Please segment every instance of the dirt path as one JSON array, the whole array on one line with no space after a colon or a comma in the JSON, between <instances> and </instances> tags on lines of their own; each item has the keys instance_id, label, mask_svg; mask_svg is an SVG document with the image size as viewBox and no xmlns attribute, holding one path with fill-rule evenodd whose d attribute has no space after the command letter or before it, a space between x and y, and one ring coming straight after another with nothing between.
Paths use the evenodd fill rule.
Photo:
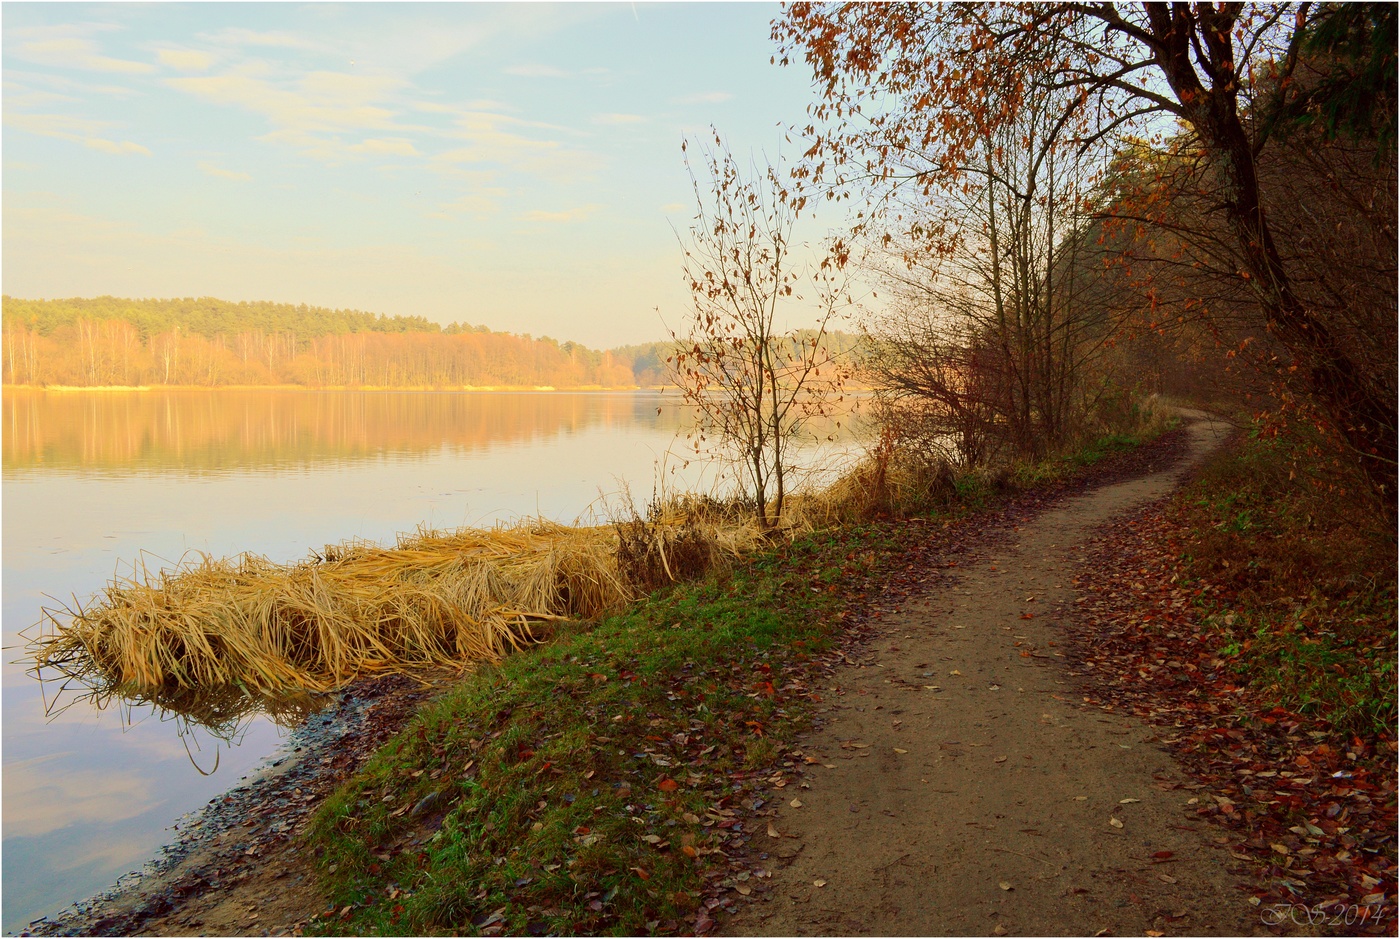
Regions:
<instances>
[{"instance_id":1,"label":"dirt path","mask_svg":"<svg viewBox=\"0 0 1400 939\"><path fill-rule=\"evenodd\" d=\"M963 576L888 617L863 663L835 677L837 703L802 750L814 759L809 788L783 799L776 829L798 839L773 850L780 857L801 846L790 866L774 875L773 889L727 924L740 935L858 934L863 935L1250 934L1259 929L1258 915L1227 868L1233 862L1186 804L1190 791L1167 791L1156 783L1185 780L1145 724L1084 704L1064 669L1058 621L1076 600L1071 574L1094 527L1177 486L1182 465L1072 497L1013 533L1009 543L963 562ZM1189 429L1192 462L1223 439L1227 428L1195 413Z\"/></svg>"}]
</instances>

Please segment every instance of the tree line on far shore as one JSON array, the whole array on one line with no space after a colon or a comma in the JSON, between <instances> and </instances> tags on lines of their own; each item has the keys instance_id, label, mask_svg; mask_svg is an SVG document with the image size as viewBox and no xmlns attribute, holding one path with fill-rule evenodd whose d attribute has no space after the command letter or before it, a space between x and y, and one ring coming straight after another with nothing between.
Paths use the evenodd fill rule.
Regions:
<instances>
[{"instance_id":1,"label":"tree line on far shore","mask_svg":"<svg viewBox=\"0 0 1400 939\"><path fill-rule=\"evenodd\" d=\"M574 342L498 331L458 322L444 326L419 316L387 316L354 310L269 302L233 302L216 299L125 299L111 297L37 300L3 297L3 383L9 385L95 387L167 385L178 386L268 386L421 388L500 387L608 388L661 387L670 383L666 360L673 350L672 342L651 342L598 351ZM857 336L836 333L827 341L847 354L857 345Z\"/></svg>"},{"instance_id":2,"label":"tree line on far shore","mask_svg":"<svg viewBox=\"0 0 1400 939\"><path fill-rule=\"evenodd\" d=\"M571 342L493 331L486 327L455 323L445 327L419 316L387 316L353 310L268 302L232 302L216 299L130 299L112 298L32 300L3 298L3 381L8 385L115 386L168 385L186 386L267 385L410 387L510 386L517 387L649 387L663 384L666 344L654 343L600 351Z\"/></svg>"}]
</instances>

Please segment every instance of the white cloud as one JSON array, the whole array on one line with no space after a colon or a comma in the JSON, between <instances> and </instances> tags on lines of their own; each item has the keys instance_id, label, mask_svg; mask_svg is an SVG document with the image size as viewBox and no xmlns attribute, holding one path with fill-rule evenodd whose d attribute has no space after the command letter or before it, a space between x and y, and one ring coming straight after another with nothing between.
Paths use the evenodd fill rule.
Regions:
<instances>
[{"instance_id":1,"label":"white cloud","mask_svg":"<svg viewBox=\"0 0 1400 939\"><path fill-rule=\"evenodd\" d=\"M543 64L523 64L505 68L504 72L509 75L525 77L550 78L569 78L569 73L556 67Z\"/></svg>"},{"instance_id":2,"label":"white cloud","mask_svg":"<svg viewBox=\"0 0 1400 939\"><path fill-rule=\"evenodd\" d=\"M218 75L166 79L168 86L216 104L243 109L263 116L273 128L257 140L291 146L316 159L332 163L349 157L353 148L347 148L337 135L369 130L411 132L425 129L398 123L395 111L387 105L408 84L395 76L322 71L308 73L293 81L280 82L260 75L262 63L248 63L253 67ZM396 153L412 146L406 137L400 137Z\"/></svg>"},{"instance_id":3,"label":"white cloud","mask_svg":"<svg viewBox=\"0 0 1400 939\"><path fill-rule=\"evenodd\" d=\"M683 203L668 203L660 207L661 212L668 214L683 211L689 207Z\"/></svg>"},{"instance_id":4,"label":"white cloud","mask_svg":"<svg viewBox=\"0 0 1400 939\"><path fill-rule=\"evenodd\" d=\"M116 142L100 138L89 138L82 141L86 147L118 155L132 153L141 155L150 156L151 152L148 148L130 141Z\"/></svg>"},{"instance_id":5,"label":"white cloud","mask_svg":"<svg viewBox=\"0 0 1400 939\"><path fill-rule=\"evenodd\" d=\"M5 72L7 79L23 81L32 85L44 85L60 91L91 95L95 94L114 97L130 97L138 94L136 90L124 86L104 84L95 84L78 80L66 75L11 68L7 65ZM7 108L15 105L7 93L5 103Z\"/></svg>"},{"instance_id":6,"label":"white cloud","mask_svg":"<svg viewBox=\"0 0 1400 939\"><path fill-rule=\"evenodd\" d=\"M337 73L316 72L304 76L295 88L282 87L270 81L237 72L214 76L167 79L169 86L217 104L238 107L261 114L279 128L305 132L329 132L366 128L386 128L392 126L393 112L376 103L402 82L396 79L364 77Z\"/></svg>"},{"instance_id":7,"label":"white cloud","mask_svg":"<svg viewBox=\"0 0 1400 939\"><path fill-rule=\"evenodd\" d=\"M507 195L507 190L497 187L480 188L445 205L437 212L429 213L429 217L446 219L458 215L471 215L481 217L495 215L500 211L500 200Z\"/></svg>"},{"instance_id":8,"label":"white cloud","mask_svg":"<svg viewBox=\"0 0 1400 939\"><path fill-rule=\"evenodd\" d=\"M619 125L645 123L647 119L639 115L622 113L601 113L593 116L593 123L604 125Z\"/></svg>"},{"instance_id":9,"label":"white cloud","mask_svg":"<svg viewBox=\"0 0 1400 939\"><path fill-rule=\"evenodd\" d=\"M22 110L59 104L74 104L79 100L69 95L31 89L13 82L4 82L4 102L6 110L18 109Z\"/></svg>"},{"instance_id":10,"label":"white cloud","mask_svg":"<svg viewBox=\"0 0 1400 939\"><path fill-rule=\"evenodd\" d=\"M350 151L359 152L411 156L420 156L419 152L410 140L400 137L393 138L366 138L359 144L348 147Z\"/></svg>"},{"instance_id":11,"label":"white cloud","mask_svg":"<svg viewBox=\"0 0 1400 939\"><path fill-rule=\"evenodd\" d=\"M435 155L432 160L440 167L453 167L464 164L484 164L545 174L556 179L580 171L591 171L597 164L597 156L587 151L566 147L556 139L530 135L537 130L559 131L564 129L488 111L463 110L457 113L453 128L443 135L451 140L460 141L461 145Z\"/></svg>"},{"instance_id":12,"label":"white cloud","mask_svg":"<svg viewBox=\"0 0 1400 939\"><path fill-rule=\"evenodd\" d=\"M588 217L602 207L596 204L588 204L567 210L555 211L532 210L522 216L522 221L553 223L567 223L581 220Z\"/></svg>"},{"instance_id":13,"label":"white cloud","mask_svg":"<svg viewBox=\"0 0 1400 939\"><path fill-rule=\"evenodd\" d=\"M131 141L113 141L97 135L111 126L111 122L95 121L83 118L64 115L23 113L5 113L4 123L36 135L72 141L100 151L115 154L137 154L149 156L152 152L147 148Z\"/></svg>"},{"instance_id":14,"label":"white cloud","mask_svg":"<svg viewBox=\"0 0 1400 939\"><path fill-rule=\"evenodd\" d=\"M227 179L240 182L251 182L252 176L246 173L233 171L221 168L213 164L206 162L200 162L197 167L208 175L219 178Z\"/></svg>"},{"instance_id":15,"label":"white cloud","mask_svg":"<svg viewBox=\"0 0 1400 939\"><path fill-rule=\"evenodd\" d=\"M304 49L319 49L324 47L319 43L282 31L266 31L262 32L238 27L229 27L210 34L201 34L200 38L221 44Z\"/></svg>"},{"instance_id":16,"label":"white cloud","mask_svg":"<svg viewBox=\"0 0 1400 939\"><path fill-rule=\"evenodd\" d=\"M214 63L214 57L208 53L192 50L170 49L158 49L157 54L161 64L180 71L194 72L207 70Z\"/></svg>"},{"instance_id":17,"label":"white cloud","mask_svg":"<svg viewBox=\"0 0 1400 939\"><path fill-rule=\"evenodd\" d=\"M735 95L725 92L707 92L688 95L672 99L674 103L683 104L722 103L733 99Z\"/></svg>"},{"instance_id":18,"label":"white cloud","mask_svg":"<svg viewBox=\"0 0 1400 939\"><path fill-rule=\"evenodd\" d=\"M502 112L514 110L512 106L504 102L488 99L475 99L457 106L428 101L420 101L414 102L409 106L413 109L427 113L455 114L473 111L489 111Z\"/></svg>"},{"instance_id":19,"label":"white cloud","mask_svg":"<svg viewBox=\"0 0 1400 939\"><path fill-rule=\"evenodd\" d=\"M151 72L156 69L148 63L112 58L99 54L95 43L90 40L73 36L67 36L21 43L18 52L19 57L42 65L75 68L96 71L134 74Z\"/></svg>"}]
</instances>

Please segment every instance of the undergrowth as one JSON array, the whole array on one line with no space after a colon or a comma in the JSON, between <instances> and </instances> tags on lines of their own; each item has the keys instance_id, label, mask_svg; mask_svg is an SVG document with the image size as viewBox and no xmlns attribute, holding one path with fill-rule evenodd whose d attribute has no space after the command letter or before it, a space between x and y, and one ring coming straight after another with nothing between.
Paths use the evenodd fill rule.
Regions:
<instances>
[{"instance_id":1,"label":"undergrowth","mask_svg":"<svg viewBox=\"0 0 1400 939\"><path fill-rule=\"evenodd\" d=\"M1188 570L1195 576L1226 586L1226 594L1211 611L1211 622L1222 634L1222 653L1241 676L1283 708L1329 721L1341 734L1393 733L1396 720L1396 535L1373 505L1365 486L1338 467L1321 462L1315 442L1297 430L1288 436L1266 437L1254 431L1215 453L1176 500L1175 511L1191 533L1187 551Z\"/></svg>"}]
</instances>

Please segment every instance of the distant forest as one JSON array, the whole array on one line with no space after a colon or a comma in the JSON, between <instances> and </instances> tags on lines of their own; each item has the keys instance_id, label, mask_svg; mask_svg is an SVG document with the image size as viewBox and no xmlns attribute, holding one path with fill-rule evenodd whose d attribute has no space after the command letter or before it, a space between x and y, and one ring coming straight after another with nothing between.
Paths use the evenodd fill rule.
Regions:
<instances>
[{"instance_id":1,"label":"distant forest","mask_svg":"<svg viewBox=\"0 0 1400 939\"><path fill-rule=\"evenodd\" d=\"M93 299L27 300L4 296L0 324L3 340L3 382L8 385L101 387L106 386L267 386L422 388L503 387L604 388L658 387L668 383L665 361L672 343L657 342L599 351L568 341L508 333L460 323L443 326L419 316L387 316L352 310L268 302L232 302L215 299ZM859 342L855 335L836 333L826 343L833 352L850 352Z\"/></svg>"},{"instance_id":2,"label":"distant forest","mask_svg":"<svg viewBox=\"0 0 1400 939\"><path fill-rule=\"evenodd\" d=\"M419 316L386 316L352 310L268 302L231 302L210 298L157 300L102 297L91 299L27 300L3 297L3 382L8 385L137 386L300 385L310 387L490 387L623 388L664 386L669 342L658 342L598 351L573 342L493 331L486 327L455 323L444 327ZM836 336L833 344L844 349L855 345L855 336Z\"/></svg>"}]
</instances>

